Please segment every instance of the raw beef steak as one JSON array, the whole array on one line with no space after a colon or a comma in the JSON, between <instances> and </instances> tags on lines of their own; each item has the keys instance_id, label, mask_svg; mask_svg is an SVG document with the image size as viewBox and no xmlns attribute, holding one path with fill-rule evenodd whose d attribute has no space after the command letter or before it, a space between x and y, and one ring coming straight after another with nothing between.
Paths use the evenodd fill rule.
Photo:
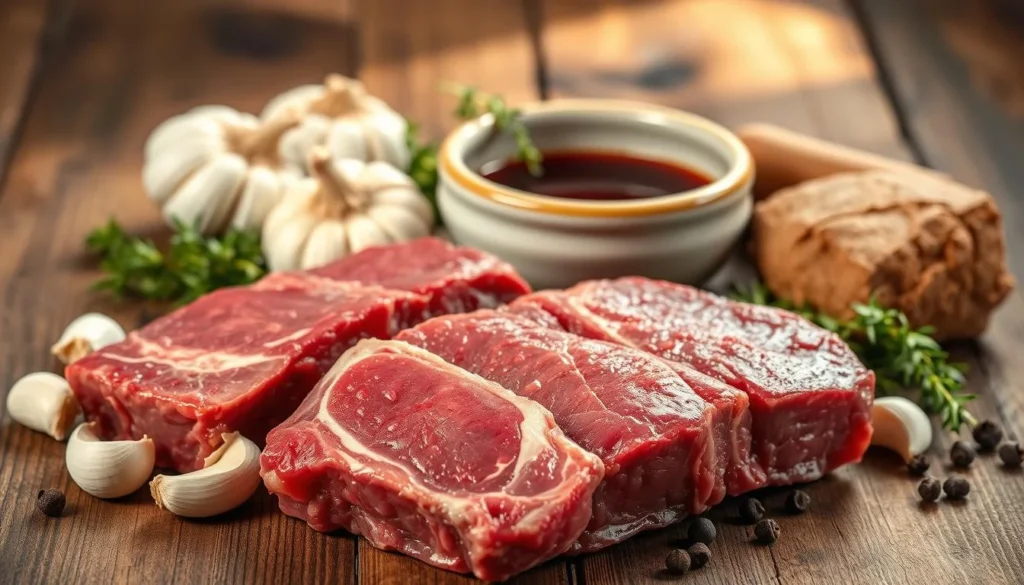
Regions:
<instances>
[{"instance_id":1,"label":"raw beef steak","mask_svg":"<svg viewBox=\"0 0 1024 585\"><path fill-rule=\"evenodd\" d=\"M347 351L290 419L269 434L261 459L261 473L270 492L277 495L282 510L323 532L342 528L365 537L377 548L398 550L427 563L453 571L470 571L483 580L502 580L567 550L590 518L592 494L603 473L601 461L564 437L545 408L454 366L425 351L397 341L366 340Z\"/></svg>"},{"instance_id":2,"label":"raw beef steak","mask_svg":"<svg viewBox=\"0 0 1024 585\"><path fill-rule=\"evenodd\" d=\"M311 272L318 275L338 280L352 281L430 295L432 315L467 312L481 308L494 308L531 291L529 287L510 265L493 256L472 248L457 247L437 238L428 237L405 243L371 248Z\"/></svg>"},{"instance_id":3,"label":"raw beef steak","mask_svg":"<svg viewBox=\"0 0 1024 585\"><path fill-rule=\"evenodd\" d=\"M841 465L860 460L871 439L870 408L873 399L874 377L838 337L785 310L737 303L690 287L639 278L586 282L565 291L547 291L527 296L513 304L540 307L556 318L562 327L585 336L616 341L694 368L747 394L751 404L753 457L771 485L813 480Z\"/></svg>"},{"instance_id":4,"label":"raw beef steak","mask_svg":"<svg viewBox=\"0 0 1024 585\"><path fill-rule=\"evenodd\" d=\"M644 352L544 328L521 316L480 310L473 314L438 317L399 334L398 339L420 346L465 369L497 383L549 409L566 436L603 460L606 474L594 495L593 517L573 551L586 553L618 542L642 530L664 526L688 514L703 511L710 501L720 501L724 492L711 433L713 410L669 366Z\"/></svg>"},{"instance_id":5,"label":"raw beef steak","mask_svg":"<svg viewBox=\"0 0 1024 585\"><path fill-rule=\"evenodd\" d=\"M251 286L217 291L129 335L124 342L107 347L68 366L65 373L88 419L98 422L102 435L107 439L151 437L157 446L157 465L187 471L200 467L205 457L219 446L221 433L236 430L260 444L268 431L288 416L341 353L363 337L387 337L442 310L475 307L510 299L529 290L508 266L487 255L423 239L426 257L440 259L419 274L426 262L411 243L371 249L342 261L353 268L353 278L344 281L345 271L332 266L333 279L302 273L274 274ZM371 258L388 258L375 274L370 265L359 263L364 254ZM389 284L391 288L372 286L375 282Z\"/></svg>"},{"instance_id":6,"label":"raw beef steak","mask_svg":"<svg viewBox=\"0 0 1024 585\"><path fill-rule=\"evenodd\" d=\"M716 491L711 494L707 505L714 505L723 499L722 487L730 495L736 495L762 487L766 484L766 476L751 454L751 419L748 399L745 393L699 372L685 363L659 358L680 376L696 394L712 405L714 411L711 428L713 433L719 478L716 484ZM561 331L566 330L555 316L542 308L539 302L514 302L511 306L503 307L500 312L525 317L545 327ZM609 339L599 331L591 333L590 338Z\"/></svg>"}]
</instances>

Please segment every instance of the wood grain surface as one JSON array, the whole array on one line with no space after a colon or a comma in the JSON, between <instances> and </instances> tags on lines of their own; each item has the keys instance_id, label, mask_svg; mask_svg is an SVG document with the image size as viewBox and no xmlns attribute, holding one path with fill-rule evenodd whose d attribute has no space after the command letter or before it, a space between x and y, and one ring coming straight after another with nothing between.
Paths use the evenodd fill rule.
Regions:
<instances>
[{"instance_id":1,"label":"wood grain surface","mask_svg":"<svg viewBox=\"0 0 1024 585\"><path fill-rule=\"evenodd\" d=\"M166 234L159 216L140 191L141 147L149 131L163 119L199 104L222 103L253 112L283 88L316 81L329 72L360 74L370 88L438 139L451 126L452 99L437 92L440 80L471 83L519 102L550 96L601 96L651 101L695 111L732 126L764 120L860 148L926 163L994 193L1004 213L1014 273L1024 279L1024 125L1019 108L1024 65L1019 58L1021 30L996 2L852 0L524 0L520 2L361 0L241 0L161 2L10 0L0 7L0 234L0 319L5 337L0 364L0 395L26 372L59 369L46 350L70 319L88 310L105 311L132 328L166 307L111 301L88 290L97 272L81 246L84 235L113 214L134 233ZM80 492L64 471L64 446L14 423L0 409L0 583L468 583L472 580L381 550L345 533L322 535L281 514L263 488L246 506L216 519L188 522L156 509L145 489L122 500L100 501ZM974 491L963 505L922 506L899 459L872 449L864 461L805 487L814 500L808 514L788 517L780 509L786 489L763 493L784 534L772 548L753 545L751 528L735 523L733 501L709 512L720 528L711 563L677 582L808 584L827 583L1021 583L1024 560L1024 474L1007 472L986 454L967 473ZM1000 422L1016 438L1024 434L1024 302L1017 293L1006 302L982 340L953 346L954 354L971 365L969 387L980 396L971 410ZM676 582L662 571L664 556L686 536L684 525L645 534L596 555L556 559L515 579L516 583L589 584ZM38 489L64 489L69 503L64 518L48 519L33 508ZM940 432L934 454L940 458L954 438Z\"/></svg>"}]
</instances>

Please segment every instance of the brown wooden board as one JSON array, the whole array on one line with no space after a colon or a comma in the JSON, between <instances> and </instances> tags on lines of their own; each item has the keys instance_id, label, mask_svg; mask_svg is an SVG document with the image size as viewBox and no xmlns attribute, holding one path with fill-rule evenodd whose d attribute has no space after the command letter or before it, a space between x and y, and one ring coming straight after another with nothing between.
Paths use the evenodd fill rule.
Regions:
<instances>
[{"instance_id":1,"label":"brown wooden board","mask_svg":"<svg viewBox=\"0 0 1024 585\"><path fill-rule=\"evenodd\" d=\"M901 140L899 119L879 81L869 48L844 3L838 1L752 2L748 0L637 2L607 0L598 3L549 0L544 3L545 23L543 42L553 96L614 97L650 101L694 111L731 126L754 121L771 122L837 142L901 158L911 158L919 145ZM980 458L968 475L977 493L969 504L920 507L913 481L897 457L872 449L863 464L846 468L805 488L814 500L814 509L804 516L779 518L784 535L770 550L749 544L750 529L722 521L711 567L686 578L689 583L901 583L1018 582L1014 567L1024 556L1019 535L1024 534L1024 502L1013 494L1024 487L1022 475L1004 472L992 456ZM1017 371L1007 353L1023 340L1016 297L1003 310L1016 318L996 323L983 343L957 347L958 355L973 366L969 387L982 395L973 408L980 417L993 417L1018 434L1022 422L1020 393L1010 385ZM677 527L636 538L604 553L582 559L578 572L587 584L661 582L663 558L684 531ZM941 432L933 455L942 458L954 439ZM727 520L730 506L728 502L710 515ZM600 29L602 43L587 42ZM768 492L769 501L781 498L780 492ZM904 3L878 1L891 9ZM951 471L937 467L932 472L944 476ZM916 76L926 65L916 64Z\"/></svg>"},{"instance_id":2,"label":"brown wooden board","mask_svg":"<svg viewBox=\"0 0 1024 585\"><path fill-rule=\"evenodd\" d=\"M964 63L981 53L1005 72L1004 51L983 51L957 23L983 23L995 46L1011 43L994 12L957 12L955 2L860 0L855 20L842 0L525 0L521 2L358 0L239 0L148 3L108 0L74 3L69 17L58 2L50 3L50 25L36 19L42 4L28 2L28 35L0 36L0 49L18 65L0 74L0 144L21 129L0 196L0 282L4 283L0 319L7 342L0 347L0 394L25 372L57 368L46 350L70 318L89 310L103 310L131 327L166 307L114 302L87 290L97 274L82 248L83 235L113 214L132 232L162 235L167 230L140 190L141 145L157 122L197 104L222 103L253 111L282 89L318 80L329 72L359 73L369 87L437 138L450 126L453 101L435 90L442 80L473 84L521 103L541 95L618 97L654 101L700 112L728 125L766 121L904 159L921 152L927 162L995 192L1006 212L1010 242L1019 246L1024 210L1014 195L1023 183L1011 161L1021 158L1012 107L999 106L996 124L983 91L969 91ZM64 446L4 418L0 433L0 582L147 583L193 582L468 583L471 579L436 569L343 534L322 535L282 515L262 487L247 505L220 518L188 522L156 509L145 490L115 502L99 501L78 491L63 468ZM711 512L720 531L711 565L678 581L698 583L1019 583L1024 553L1024 474L1005 472L986 455L968 472L975 490L966 504L921 507L901 462L889 453L870 451L866 461L806 487L813 499L812 510L799 517L778 512L785 489L765 492L766 502L783 527L782 539L771 549L751 544L751 528L734 523L731 501ZM970 388L980 394L975 414L998 419L1019 438L1024 431L1024 365L1019 365L1024 334L1024 302L1014 295L980 342L957 345L955 354L971 364ZM599 554L555 560L516 579L520 583L635 583L676 581L661 570L665 553L682 541L685 525L643 535ZM34 510L35 493L54 486L69 494L66 517L50 520ZM34 91L27 90L38 55L29 50L45 29L59 31ZM911 31L925 48L901 40L901 31ZM940 457L952 438L942 434L934 453ZM884 92L875 72L883 71L893 96ZM869 26L868 44L857 23Z\"/></svg>"}]
</instances>

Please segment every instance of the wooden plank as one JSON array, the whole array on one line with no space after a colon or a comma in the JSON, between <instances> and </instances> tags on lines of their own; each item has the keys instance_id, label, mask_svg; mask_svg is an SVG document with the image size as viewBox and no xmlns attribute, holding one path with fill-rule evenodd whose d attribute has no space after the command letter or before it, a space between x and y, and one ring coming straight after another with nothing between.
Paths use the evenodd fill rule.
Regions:
<instances>
[{"instance_id":1,"label":"wooden plank","mask_svg":"<svg viewBox=\"0 0 1024 585\"><path fill-rule=\"evenodd\" d=\"M581 2L550 0L544 3L545 27L543 42L554 96L616 97L656 102L695 111L730 125L753 121L769 121L833 141L907 159L914 152L901 139L896 116L879 84L869 52L843 2L827 0L784 2L745 0L701 0L654 2ZM779 490L765 493L784 532L780 541L769 549L749 545L750 528L728 523L731 506L728 502L709 514L721 521L711 566L686 578L700 583L826 583L1015 582L1014 566L1024 558L1017 535L1024 529L1021 503L1013 492L1020 489L1020 475L1005 473L992 456L982 457L968 473L976 491L966 505L919 506L914 482L896 456L873 449L861 465L849 467L804 488L814 498L811 512L792 518L778 512ZM998 419L1020 437L1022 418L1017 391L1003 382L1021 379L1009 353L1018 353L1024 327L1014 321L995 322L985 344L959 346L957 355L974 365L968 387L982 395L972 407L978 416ZM577 570L587 584L660 582L664 557L684 532L676 527L641 536L583 560ZM945 459L954 437L940 431L932 453L937 460ZM936 463L932 473L944 477L952 471Z\"/></svg>"},{"instance_id":2,"label":"wooden plank","mask_svg":"<svg viewBox=\"0 0 1024 585\"><path fill-rule=\"evenodd\" d=\"M149 131L163 119L200 103L223 103L255 112L273 94L331 71L354 72L357 60L353 22L247 10L235 4L191 2L145 4L110 0L79 3L68 25L67 34L41 82L0 200L0 229L4 234L4 252L0 257L0 281L4 282L0 321L7 336L0 379L2 393L25 372L55 369L47 348L71 318L88 310L107 311L131 328L145 309L137 304L116 305L87 292L96 274L82 252L84 234L114 214L132 232L164 233L158 214L140 190L141 147ZM355 582L355 539L344 536L323 536L280 514L264 490L240 510L221 518L202 522L184 521L158 510L144 491L121 501L104 502L83 494L69 479L63 465L64 446L7 421L0 430L0 564L13 582L145 583L150 582ZM65 490L70 504L66 518L47 519L33 509L36 491L49 486Z\"/></svg>"},{"instance_id":3,"label":"wooden plank","mask_svg":"<svg viewBox=\"0 0 1024 585\"><path fill-rule=\"evenodd\" d=\"M0 6L0 55L4 55L4 66L0 71L0 184L2 186L7 163L16 143L22 115L27 105L35 76L42 64L49 12L45 0L22 0L15 2L6 2ZM58 17L50 22L59 22ZM61 7L55 2L55 8Z\"/></svg>"},{"instance_id":4,"label":"wooden plank","mask_svg":"<svg viewBox=\"0 0 1024 585\"><path fill-rule=\"evenodd\" d=\"M485 91L503 95L510 103L520 103L538 98L534 75L534 57L527 23L521 6L517 2L482 3L459 0L440 0L433 2L405 2L401 0L366 0L358 4L362 58L360 75L370 90L420 126L425 137L438 139L457 122L452 117L455 99L439 91L440 82L445 81L473 85ZM408 583L469 583L474 579L437 570L404 556L376 550L360 540L359 553L359 577L362 584L398 585ZM567 581L565 561L557 559L513 579L513 583L559 584Z\"/></svg>"}]
</instances>

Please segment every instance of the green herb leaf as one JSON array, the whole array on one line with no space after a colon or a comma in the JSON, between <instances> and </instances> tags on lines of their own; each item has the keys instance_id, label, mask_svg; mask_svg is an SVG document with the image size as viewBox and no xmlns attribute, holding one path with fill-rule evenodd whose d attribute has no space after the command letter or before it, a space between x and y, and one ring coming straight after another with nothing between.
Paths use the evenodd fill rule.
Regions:
<instances>
[{"instance_id":1,"label":"green herb leaf","mask_svg":"<svg viewBox=\"0 0 1024 585\"><path fill-rule=\"evenodd\" d=\"M86 239L87 247L101 258L99 267L107 274L93 285L95 289L108 291L118 297L129 296L179 303L186 303L218 288L251 283L263 276L266 270L257 233L231 230L221 238L203 236L195 229L179 221L174 222L174 234L171 239L169 249L164 253L151 241L130 236L112 219L107 224L91 232Z\"/></svg>"},{"instance_id":2,"label":"green herb leaf","mask_svg":"<svg viewBox=\"0 0 1024 585\"><path fill-rule=\"evenodd\" d=\"M406 140L410 153L410 163L407 173L430 203L434 210L434 215L440 225L441 217L438 209L436 192L438 181L437 150L436 144L420 139L418 126L411 121L407 121L407 129Z\"/></svg>"},{"instance_id":3,"label":"green herb leaf","mask_svg":"<svg viewBox=\"0 0 1024 585\"><path fill-rule=\"evenodd\" d=\"M848 343L864 364L876 373L876 384L879 391L886 393L903 388L918 390L918 403L929 413L939 416L945 428L956 431L965 423L971 426L976 425L976 418L963 406L976 397L964 391L964 364L949 363L948 355L931 335L932 328L911 329L907 316L898 310L885 308L873 299L866 304L853 304L854 317L849 320L838 320L808 307L797 307L792 302L776 297L761 283L739 289L731 296L736 300L754 304L774 306L796 312L819 326L835 332Z\"/></svg>"},{"instance_id":4,"label":"green herb leaf","mask_svg":"<svg viewBox=\"0 0 1024 585\"><path fill-rule=\"evenodd\" d=\"M542 162L542 154L533 142L529 130L521 120L521 113L519 109L509 107L501 96L482 92L471 86L452 84L446 84L442 87L458 96L458 103L453 114L460 119L467 120L480 116L482 112L491 114L495 121L495 131L500 132L510 132L516 143L518 158L525 163L529 172L536 177L543 173Z\"/></svg>"}]
</instances>

